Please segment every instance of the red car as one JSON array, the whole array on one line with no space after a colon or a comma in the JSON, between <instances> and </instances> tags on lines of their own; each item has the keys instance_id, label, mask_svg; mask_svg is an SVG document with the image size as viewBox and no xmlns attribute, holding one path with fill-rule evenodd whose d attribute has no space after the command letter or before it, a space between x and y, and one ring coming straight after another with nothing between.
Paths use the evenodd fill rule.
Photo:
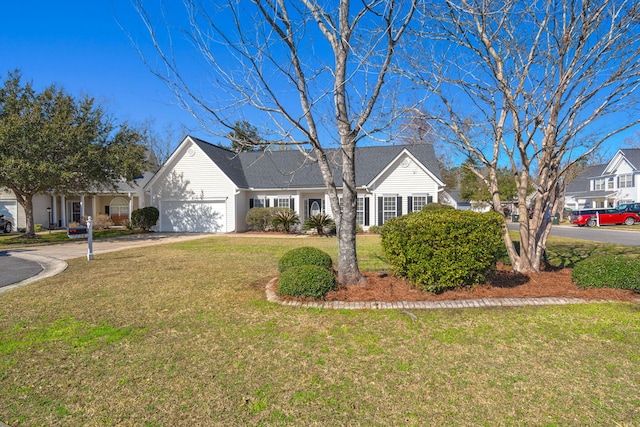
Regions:
<instances>
[{"instance_id":1,"label":"red car","mask_svg":"<svg viewBox=\"0 0 640 427\"><path fill-rule=\"evenodd\" d=\"M640 216L638 213L626 211L621 211L611 208L609 209L588 209L571 212L570 223L580 226L587 226L592 227L598 225L612 225L619 224L632 225L636 223L640 223Z\"/></svg>"}]
</instances>

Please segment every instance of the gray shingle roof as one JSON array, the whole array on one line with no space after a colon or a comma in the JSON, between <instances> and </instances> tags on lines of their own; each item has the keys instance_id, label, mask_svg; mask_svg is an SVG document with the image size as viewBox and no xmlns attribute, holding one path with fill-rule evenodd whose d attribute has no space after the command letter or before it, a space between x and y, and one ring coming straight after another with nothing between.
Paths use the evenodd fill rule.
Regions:
<instances>
[{"instance_id":1,"label":"gray shingle roof","mask_svg":"<svg viewBox=\"0 0 640 427\"><path fill-rule=\"evenodd\" d=\"M324 183L318 165L298 150L235 153L202 140L192 137L192 139L223 172L240 188L266 189L281 188L324 188ZM438 178L442 180L433 145L427 144L414 146L407 145L365 146L356 148L356 159L355 163L356 183L359 187L369 184L394 159L405 149L409 152ZM341 175L341 150L331 149L325 151L334 172L335 183L339 188L342 184Z\"/></svg>"},{"instance_id":2,"label":"gray shingle roof","mask_svg":"<svg viewBox=\"0 0 640 427\"><path fill-rule=\"evenodd\" d=\"M608 164L600 164L586 167L580 174L567 185L566 192L567 195L587 191L590 189L590 179L592 178L601 176L605 169Z\"/></svg>"}]
</instances>

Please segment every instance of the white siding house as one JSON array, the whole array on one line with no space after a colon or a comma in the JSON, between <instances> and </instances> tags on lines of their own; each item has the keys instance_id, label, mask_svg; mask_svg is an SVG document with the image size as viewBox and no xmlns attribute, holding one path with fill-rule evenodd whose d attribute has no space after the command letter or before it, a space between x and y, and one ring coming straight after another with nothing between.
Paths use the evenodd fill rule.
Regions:
<instances>
[{"instance_id":1,"label":"white siding house","mask_svg":"<svg viewBox=\"0 0 640 427\"><path fill-rule=\"evenodd\" d=\"M565 196L565 207L572 209L585 208L601 208L616 207L621 204L636 202L640 202L640 149L620 149L608 163L588 167L575 179L568 184Z\"/></svg>"},{"instance_id":2,"label":"white siding house","mask_svg":"<svg viewBox=\"0 0 640 427\"><path fill-rule=\"evenodd\" d=\"M317 164L298 150L236 153L192 137L186 137L166 163L144 188L150 195L151 203L160 210L159 231L209 232L247 231L246 216L251 207L287 207L296 211L302 222L311 215L321 212L330 213L329 202ZM389 218L420 209L427 203L437 202L444 187L432 145L408 146L388 146L379 147L359 147L356 156L356 172L358 199L358 221L365 230L372 225L381 225ZM339 150L329 150L327 154L333 166L337 188L341 187L341 156Z\"/></svg>"}]
</instances>

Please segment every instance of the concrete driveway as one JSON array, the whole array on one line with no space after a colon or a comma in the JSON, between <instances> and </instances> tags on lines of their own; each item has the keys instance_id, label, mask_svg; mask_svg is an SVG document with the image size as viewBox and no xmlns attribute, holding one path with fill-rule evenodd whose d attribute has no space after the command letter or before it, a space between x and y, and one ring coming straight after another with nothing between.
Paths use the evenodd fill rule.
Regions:
<instances>
[{"instance_id":1,"label":"concrete driveway","mask_svg":"<svg viewBox=\"0 0 640 427\"><path fill-rule=\"evenodd\" d=\"M83 257L87 257L88 247L86 240L76 240L65 243L5 250L0 251L0 293L8 291L60 273L68 267L65 260ZM211 234L189 233L147 233L114 238L97 240L93 240L93 254L94 258L102 254L126 249L199 239L212 236Z\"/></svg>"}]
</instances>

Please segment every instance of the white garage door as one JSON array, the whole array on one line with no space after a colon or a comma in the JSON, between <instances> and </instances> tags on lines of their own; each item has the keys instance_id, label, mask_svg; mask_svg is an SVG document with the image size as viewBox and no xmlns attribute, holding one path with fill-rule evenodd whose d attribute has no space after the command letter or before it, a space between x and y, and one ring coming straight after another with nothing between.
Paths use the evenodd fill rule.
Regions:
<instances>
[{"instance_id":1,"label":"white garage door","mask_svg":"<svg viewBox=\"0 0 640 427\"><path fill-rule=\"evenodd\" d=\"M0 200L0 215L4 215L5 217L10 218L13 225L14 229L17 228L17 221L18 217L17 212L18 212L17 207L17 200Z\"/></svg>"},{"instance_id":2,"label":"white garage door","mask_svg":"<svg viewBox=\"0 0 640 427\"><path fill-rule=\"evenodd\" d=\"M171 232L224 232L227 230L225 217L226 205L225 201L162 201L160 208L160 231Z\"/></svg>"}]
</instances>

